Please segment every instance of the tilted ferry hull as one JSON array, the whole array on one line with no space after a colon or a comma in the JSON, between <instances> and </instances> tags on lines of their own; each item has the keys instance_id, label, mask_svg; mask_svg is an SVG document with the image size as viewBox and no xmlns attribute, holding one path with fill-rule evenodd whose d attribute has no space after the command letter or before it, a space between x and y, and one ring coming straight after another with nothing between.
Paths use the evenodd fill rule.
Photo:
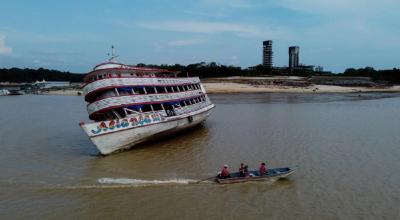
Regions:
<instances>
[{"instance_id":1,"label":"tilted ferry hull","mask_svg":"<svg viewBox=\"0 0 400 220\"><path fill-rule=\"evenodd\" d=\"M209 108L203 109L192 114L183 116L179 116L155 123L145 124L141 126L122 130L110 131L112 132L96 135L93 134L92 129L94 132L93 124L82 124L81 126L88 135L93 143L95 145L102 155L107 155L112 153L130 149L141 143L155 139L160 136L184 130L197 125L206 120L211 113L211 111L214 106L210 106Z\"/></svg>"}]
</instances>

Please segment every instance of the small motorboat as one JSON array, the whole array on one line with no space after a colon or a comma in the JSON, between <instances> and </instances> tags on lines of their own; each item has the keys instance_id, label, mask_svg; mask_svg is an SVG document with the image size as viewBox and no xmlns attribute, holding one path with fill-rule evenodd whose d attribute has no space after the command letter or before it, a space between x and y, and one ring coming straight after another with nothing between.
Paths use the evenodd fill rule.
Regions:
<instances>
[{"instance_id":1,"label":"small motorboat","mask_svg":"<svg viewBox=\"0 0 400 220\"><path fill-rule=\"evenodd\" d=\"M11 95L9 96L14 95L12 96L19 95L23 95L24 93L20 91L16 90L10 90L8 95Z\"/></svg>"},{"instance_id":2,"label":"small motorboat","mask_svg":"<svg viewBox=\"0 0 400 220\"><path fill-rule=\"evenodd\" d=\"M266 174L261 176L259 175L259 171L250 171L248 176L244 177L239 176L239 172L235 173L231 173L229 178L219 178L218 175L215 179L216 182L222 184L238 183L242 182L255 181L265 181L273 179L278 179L285 178L295 172L295 169L290 167L281 167L283 168L278 168L268 169Z\"/></svg>"}]
</instances>

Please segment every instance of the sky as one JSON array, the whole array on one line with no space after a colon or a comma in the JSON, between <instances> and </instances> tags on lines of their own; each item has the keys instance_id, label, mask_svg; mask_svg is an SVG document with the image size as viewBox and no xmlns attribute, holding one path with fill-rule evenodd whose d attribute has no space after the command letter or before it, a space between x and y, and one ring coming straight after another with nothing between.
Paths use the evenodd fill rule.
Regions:
<instances>
[{"instance_id":1,"label":"sky","mask_svg":"<svg viewBox=\"0 0 400 220\"><path fill-rule=\"evenodd\" d=\"M220 64L240 66L244 68L260 64L262 60L262 40L273 40L274 66L288 66L288 46L300 46L300 63L311 65L322 66L328 71L341 72L350 67L358 68L369 66L379 69L400 68L400 0L211 0L148 0L144 1L130 0L65 1L47 0L0 0L0 68L18 67L23 68L47 68L80 73L89 72L96 64L106 61L111 45L115 46L119 62L130 64L144 63L149 64L185 64L214 61Z\"/></svg>"}]
</instances>

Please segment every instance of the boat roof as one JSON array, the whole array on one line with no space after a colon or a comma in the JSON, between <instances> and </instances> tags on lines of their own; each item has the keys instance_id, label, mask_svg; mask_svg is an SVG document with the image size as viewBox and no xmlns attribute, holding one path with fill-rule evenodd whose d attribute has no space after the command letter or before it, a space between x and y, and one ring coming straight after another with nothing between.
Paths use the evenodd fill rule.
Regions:
<instances>
[{"instance_id":1,"label":"boat roof","mask_svg":"<svg viewBox=\"0 0 400 220\"><path fill-rule=\"evenodd\" d=\"M171 72L171 71L163 69L152 68L142 67L138 67L136 66L123 64L115 62L110 61L108 62L102 63L97 65L94 67L92 72L100 70L112 69L129 70L145 71L154 72Z\"/></svg>"}]
</instances>

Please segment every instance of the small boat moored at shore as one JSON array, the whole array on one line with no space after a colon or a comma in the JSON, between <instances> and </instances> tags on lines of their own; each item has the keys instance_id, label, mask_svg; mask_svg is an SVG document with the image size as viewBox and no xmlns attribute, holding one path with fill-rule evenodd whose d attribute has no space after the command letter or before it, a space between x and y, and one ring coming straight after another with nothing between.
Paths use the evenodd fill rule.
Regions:
<instances>
[{"instance_id":1,"label":"small boat moored at shore","mask_svg":"<svg viewBox=\"0 0 400 220\"><path fill-rule=\"evenodd\" d=\"M9 94L11 93L9 91L4 89L0 89L0 96L10 95Z\"/></svg>"},{"instance_id":2,"label":"small boat moored at shore","mask_svg":"<svg viewBox=\"0 0 400 220\"><path fill-rule=\"evenodd\" d=\"M256 181L264 181L274 179L278 179L285 178L295 172L295 169L290 167L284 167L280 168L267 169L267 174L265 175L260 176L258 171L250 171L249 174L251 175L244 177L240 177L239 172L233 173L231 173L229 178L223 178L215 177L215 181L218 183L223 184L239 183L243 182Z\"/></svg>"}]
</instances>

